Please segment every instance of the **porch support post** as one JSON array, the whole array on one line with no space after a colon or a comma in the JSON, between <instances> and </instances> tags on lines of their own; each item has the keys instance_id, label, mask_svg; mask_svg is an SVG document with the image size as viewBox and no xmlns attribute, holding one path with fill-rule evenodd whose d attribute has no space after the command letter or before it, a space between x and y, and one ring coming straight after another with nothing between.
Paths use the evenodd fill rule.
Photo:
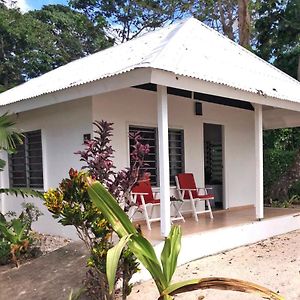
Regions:
<instances>
[{"instance_id":1,"label":"porch support post","mask_svg":"<svg viewBox=\"0 0 300 300\"><path fill-rule=\"evenodd\" d=\"M157 85L157 105L158 127L159 156L159 168L160 190L160 198L161 202L160 206L161 230L161 236L167 237L170 231L171 224L170 217L170 196L169 173L169 153L168 130L168 108L167 87Z\"/></svg>"},{"instance_id":2,"label":"porch support post","mask_svg":"<svg viewBox=\"0 0 300 300\"><path fill-rule=\"evenodd\" d=\"M262 105L256 103L255 108L255 150L256 172L256 201L255 205L256 209L256 218L259 220L264 218L264 208L263 185L263 132L262 109Z\"/></svg>"}]
</instances>

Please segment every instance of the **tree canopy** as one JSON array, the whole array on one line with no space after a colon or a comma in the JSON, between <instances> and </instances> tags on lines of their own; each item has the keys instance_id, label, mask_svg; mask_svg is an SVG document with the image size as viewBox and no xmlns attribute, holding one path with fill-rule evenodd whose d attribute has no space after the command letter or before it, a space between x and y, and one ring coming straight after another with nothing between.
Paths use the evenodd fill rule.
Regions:
<instances>
[{"instance_id":1,"label":"tree canopy","mask_svg":"<svg viewBox=\"0 0 300 300\"><path fill-rule=\"evenodd\" d=\"M9 9L0 3L0 92L29 79L40 75L71 61L103 49L112 44L112 40L106 37L102 27L91 22L85 15L75 11L66 6L60 5L53 5L45 6L40 10L33 11L23 14L17 9Z\"/></svg>"},{"instance_id":2,"label":"tree canopy","mask_svg":"<svg viewBox=\"0 0 300 300\"><path fill-rule=\"evenodd\" d=\"M123 42L131 39L146 31L152 30L165 24L181 18L189 11L193 1L189 0L141 0L135 1L125 0L127 1L119 0L70 0L69 4L75 9L86 14L95 24L101 24L106 26L110 35L111 35L119 42Z\"/></svg>"}]
</instances>

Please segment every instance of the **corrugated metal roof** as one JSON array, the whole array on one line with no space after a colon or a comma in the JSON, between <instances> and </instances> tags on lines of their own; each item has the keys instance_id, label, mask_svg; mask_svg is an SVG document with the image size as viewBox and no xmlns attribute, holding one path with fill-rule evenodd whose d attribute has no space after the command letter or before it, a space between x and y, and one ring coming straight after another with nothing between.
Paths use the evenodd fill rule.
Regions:
<instances>
[{"instance_id":1,"label":"corrugated metal roof","mask_svg":"<svg viewBox=\"0 0 300 300\"><path fill-rule=\"evenodd\" d=\"M194 18L191 18L150 33L120 45L112 47L81 59L72 62L5 92L0 95L0 102L2 106L22 100L33 98L60 90L83 84L129 71L135 69L148 67L172 72L175 74L204 80L251 92L300 103L300 83L217 32L213 30Z\"/></svg>"}]
</instances>

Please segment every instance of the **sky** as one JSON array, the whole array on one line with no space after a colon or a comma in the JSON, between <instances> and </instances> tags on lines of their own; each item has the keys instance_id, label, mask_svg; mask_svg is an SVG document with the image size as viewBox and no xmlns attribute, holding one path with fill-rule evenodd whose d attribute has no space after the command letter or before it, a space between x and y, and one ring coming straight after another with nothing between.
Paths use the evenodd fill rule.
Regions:
<instances>
[{"instance_id":1,"label":"sky","mask_svg":"<svg viewBox=\"0 0 300 300\"><path fill-rule=\"evenodd\" d=\"M39 9L40 8L44 5L53 4L67 4L68 0L17 0L17 6L20 7L21 11L25 12L29 10L35 9Z\"/></svg>"}]
</instances>

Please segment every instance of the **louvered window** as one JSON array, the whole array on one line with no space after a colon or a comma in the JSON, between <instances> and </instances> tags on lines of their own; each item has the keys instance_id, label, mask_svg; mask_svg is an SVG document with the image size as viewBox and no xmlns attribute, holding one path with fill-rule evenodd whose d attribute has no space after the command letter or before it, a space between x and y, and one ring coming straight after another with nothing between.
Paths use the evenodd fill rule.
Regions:
<instances>
[{"instance_id":1,"label":"louvered window","mask_svg":"<svg viewBox=\"0 0 300 300\"><path fill-rule=\"evenodd\" d=\"M143 144L149 144L150 148L150 152L145 158L146 169L150 174L151 184L155 186L159 186L159 167L158 138L158 132L157 128L146 127L142 127L130 126L129 130L131 133L135 132L139 132L142 138ZM182 130L169 129L169 150L170 172L170 184L175 186L175 176L179 173L184 172L184 134ZM132 150L133 140L130 140L130 150Z\"/></svg>"},{"instance_id":2,"label":"louvered window","mask_svg":"<svg viewBox=\"0 0 300 300\"><path fill-rule=\"evenodd\" d=\"M38 131L33 131L24 133L24 137L23 144L17 146L16 153L10 155L9 161L10 181L11 187L18 187L43 188L43 172L42 153L41 130L36 130Z\"/></svg>"},{"instance_id":3,"label":"louvered window","mask_svg":"<svg viewBox=\"0 0 300 300\"><path fill-rule=\"evenodd\" d=\"M183 130L181 130L169 129L169 150L170 172L170 183L171 185L175 185L175 176L179 173L183 173L184 171L184 134Z\"/></svg>"}]
</instances>

